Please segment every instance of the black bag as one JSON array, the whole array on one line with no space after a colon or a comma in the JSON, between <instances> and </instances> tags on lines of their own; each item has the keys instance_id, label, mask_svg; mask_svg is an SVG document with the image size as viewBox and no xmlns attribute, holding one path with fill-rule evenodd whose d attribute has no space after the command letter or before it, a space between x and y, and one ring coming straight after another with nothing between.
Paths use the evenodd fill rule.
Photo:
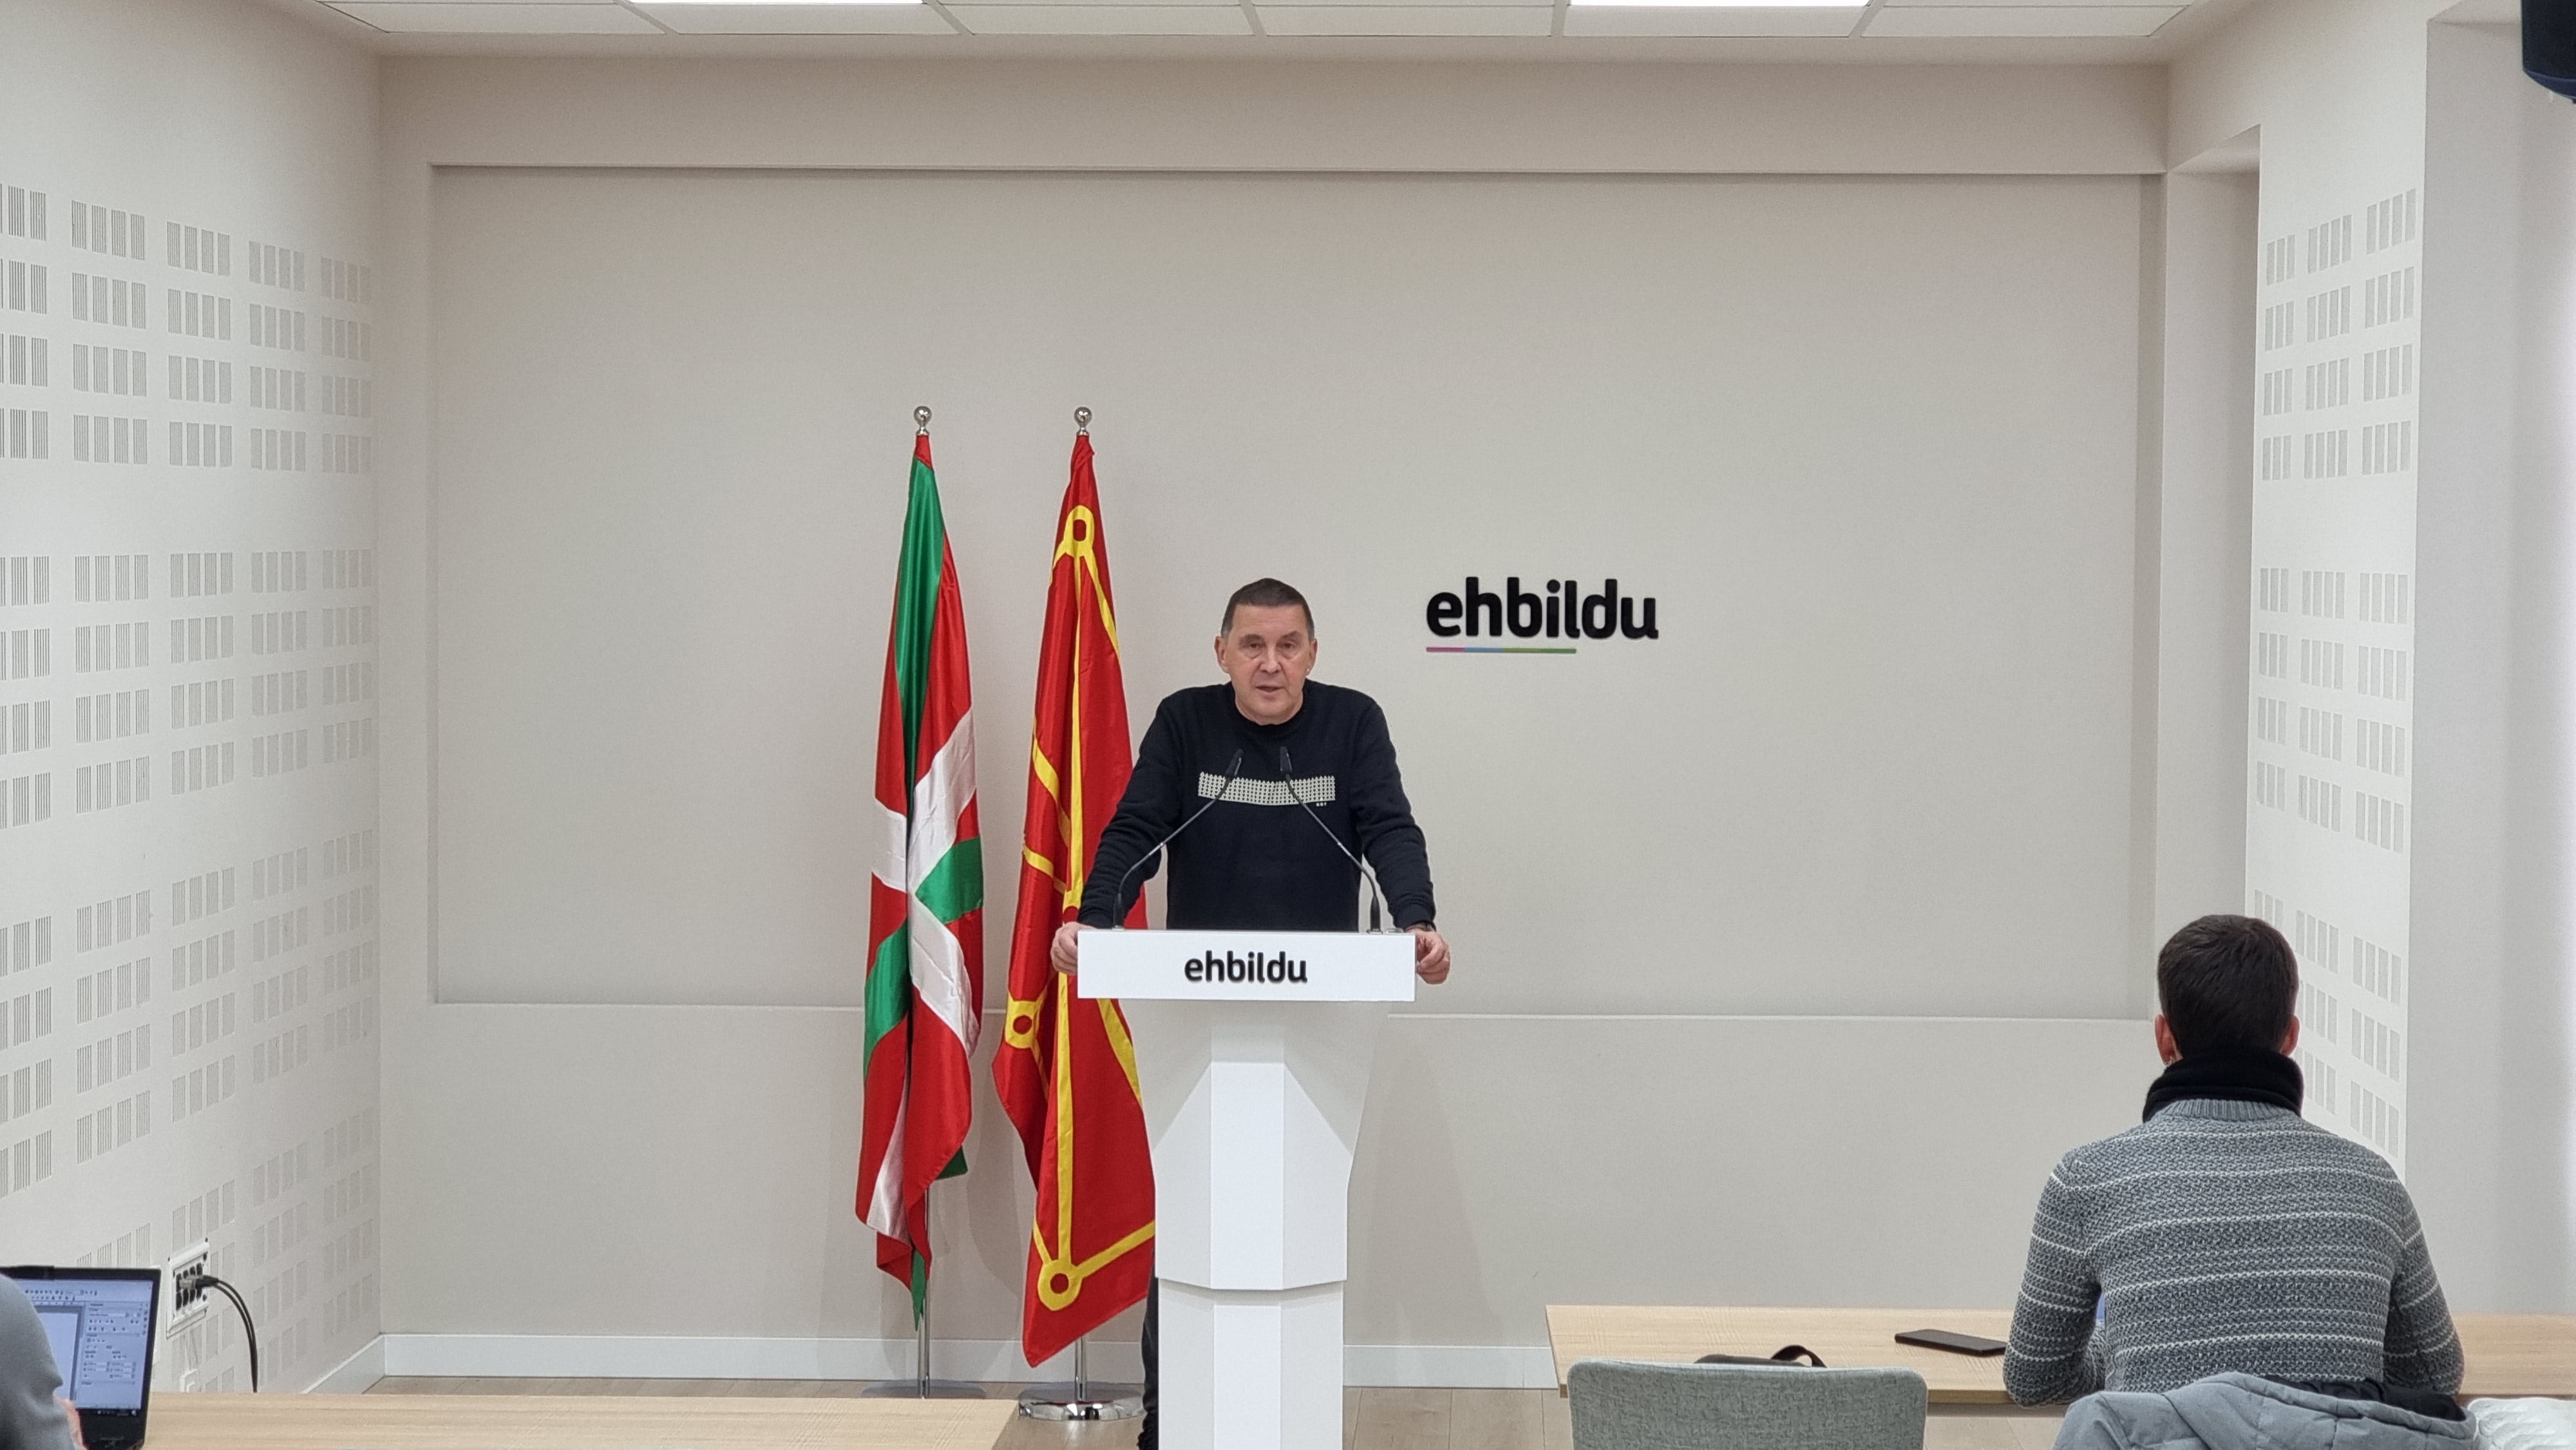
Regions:
<instances>
[{"instance_id":1,"label":"black bag","mask_svg":"<svg viewBox=\"0 0 2576 1450\"><path fill-rule=\"evenodd\" d=\"M1793 1344L1783 1347L1767 1358L1712 1353L1699 1357L1694 1363L1703 1364L1765 1365L1824 1368L1826 1363L1815 1352L1800 1345Z\"/></svg>"}]
</instances>

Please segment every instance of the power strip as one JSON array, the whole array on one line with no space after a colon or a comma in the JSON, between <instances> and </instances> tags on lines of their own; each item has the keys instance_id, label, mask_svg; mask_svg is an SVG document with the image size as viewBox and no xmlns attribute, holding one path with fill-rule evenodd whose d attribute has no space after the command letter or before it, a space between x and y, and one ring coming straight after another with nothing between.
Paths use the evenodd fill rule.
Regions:
<instances>
[{"instance_id":1,"label":"power strip","mask_svg":"<svg viewBox=\"0 0 2576 1450\"><path fill-rule=\"evenodd\" d=\"M197 1324L206 1312L206 1295L201 1283L208 1270L211 1244L202 1240L177 1251L166 1261L164 1279L167 1308L164 1320L166 1340Z\"/></svg>"}]
</instances>

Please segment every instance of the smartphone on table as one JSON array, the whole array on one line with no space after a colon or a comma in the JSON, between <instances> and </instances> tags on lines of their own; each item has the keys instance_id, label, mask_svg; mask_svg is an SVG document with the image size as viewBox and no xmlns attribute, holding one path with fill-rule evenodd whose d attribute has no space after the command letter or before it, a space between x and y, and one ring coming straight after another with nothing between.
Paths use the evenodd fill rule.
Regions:
<instances>
[{"instance_id":1,"label":"smartphone on table","mask_svg":"<svg viewBox=\"0 0 2576 1450\"><path fill-rule=\"evenodd\" d=\"M2003 1354L2008 1347L2004 1342L1978 1336L1937 1329L1924 1329L1897 1333L1894 1337L1898 1343L1977 1357L1990 1357Z\"/></svg>"}]
</instances>

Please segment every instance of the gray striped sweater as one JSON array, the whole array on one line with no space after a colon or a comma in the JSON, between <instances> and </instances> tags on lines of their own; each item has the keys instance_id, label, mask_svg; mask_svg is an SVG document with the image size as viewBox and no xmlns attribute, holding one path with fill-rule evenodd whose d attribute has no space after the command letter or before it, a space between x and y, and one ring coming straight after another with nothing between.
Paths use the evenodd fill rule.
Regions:
<instances>
[{"instance_id":1,"label":"gray striped sweater","mask_svg":"<svg viewBox=\"0 0 2576 1450\"><path fill-rule=\"evenodd\" d=\"M2382 1157L2276 1106L2192 1098L2169 1105L2144 1124L2065 1154L2042 1193L2004 1366L2006 1388L2019 1404L2061 1401L2102 1389L2162 1392L2229 1370L2291 1381L2371 1381L2455 1392L2463 1359L2409 1194Z\"/></svg>"}]
</instances>

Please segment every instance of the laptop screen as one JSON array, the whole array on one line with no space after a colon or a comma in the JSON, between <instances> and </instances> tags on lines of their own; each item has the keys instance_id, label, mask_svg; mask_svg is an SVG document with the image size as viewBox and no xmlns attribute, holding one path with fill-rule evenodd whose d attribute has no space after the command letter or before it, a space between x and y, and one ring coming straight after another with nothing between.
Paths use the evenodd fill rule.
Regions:
<instances>
[{"instance_id":1,"label":"laptop screen","mask_svg":"<svg viewBox=\"0 0 2576 1450\"><path fill-rule=\"evenodd\" d=\"M155 1271L87 1271L57 1268L39 1275L25 1271L12 1271L39 1316L65 1383L61 1393L84 1411L135 1412L145 1407L158 1276Z\"/></svg>"}]
</instances>

